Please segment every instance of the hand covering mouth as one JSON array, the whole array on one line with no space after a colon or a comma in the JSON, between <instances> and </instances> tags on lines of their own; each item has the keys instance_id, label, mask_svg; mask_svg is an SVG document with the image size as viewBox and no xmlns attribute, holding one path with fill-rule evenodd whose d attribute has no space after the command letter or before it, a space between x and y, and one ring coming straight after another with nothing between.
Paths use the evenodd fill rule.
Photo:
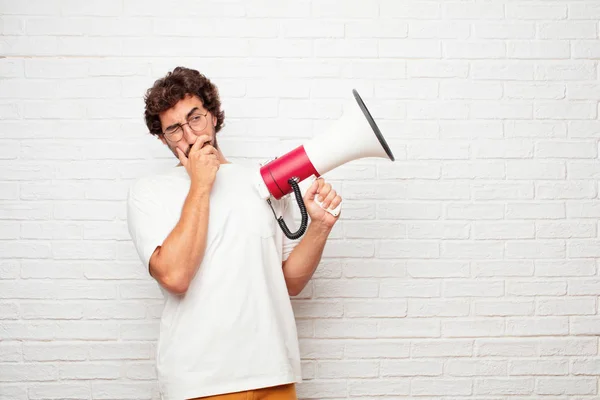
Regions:
<instances>
[{"instance_id":1,"label":"hand covering mouth","mask_svg":"<svg viewBox=\"0 0 600 400\"><path fill-rule=\"evenodd\" d=\"M193 146L193 143L191 146L190 144L188 148L185 152L185 156L188 157L189 157L189 154ZM202 146L202 148L208 144L212 144L212 139L209 141L205 142Z\"/></svg>"}]
</instances>

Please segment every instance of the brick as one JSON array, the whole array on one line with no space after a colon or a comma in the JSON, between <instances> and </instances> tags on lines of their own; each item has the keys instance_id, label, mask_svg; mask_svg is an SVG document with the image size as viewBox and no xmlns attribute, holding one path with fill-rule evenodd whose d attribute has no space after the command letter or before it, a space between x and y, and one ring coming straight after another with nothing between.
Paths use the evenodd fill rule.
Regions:
<instances>
[{"instance_id":1,"label":"brick","mask_svg":"<svg viewBox=\"0 0 600 400\"><path fill-rule=\"evenodd\" d=\"M540 3L528 4L530 3L522 4L513 3L515 4L506 4L506 16L511 19L526 20L559 20L567 18L567 4L550 4Z\"/></svg>"},{"instance_id":2,"label":"brick","mask_svg":"<svg viewBox=\"0 0 600 400\"><path fill-rule=\"evenodd\" d=\"M435 2L418 2L414 1L406 2L399 2L391 0L382 0L380 7L380 15L392 18L428 19L438 19L442 16L440 4Z\"/></svg>"},{"instance_id":3,"label":"brick","mask_svg":"<svg viewBox=\"0 0 600 400\"><path fill-rule=\"evenodd\" d=\"M597 393L597 388L598 382L597 378L577 378L571 377L569 378L539 378L536 390L536 394L547 395L592 395Z\"/></svg>"},{"instance_id":4,"label":"brick","mask_svg":"<svg viewBox=\"0 0 600 400\"><path fill-rule=\"evenodd\" d=\"M411 353L413 358L430 357L434 358L441 357L471 357L473 354L473 340L459 339L444 339L442 340L435 340L413 341L411 347Z\"/></svg>"},{"instance_id":5,"label":"brick","mask_svg":"<svg viewBox=\"0 0 600 400\"><path fill-rule=\"evenodd\" d=\"M92 397L98 399L112 399L116 396L121 399L131 399L131 400L143 398L150 398L153 392L154 384L149 382L148 383L126 382L103 382L92 382L91 386L92 390Z\"/></svg>"},{"instance_id":6,"label":"brick","mask_svg":"<svg viewBox=\"0 0 600 400\"><path fill-rule=\"evenodd\" d=\"M537 343L539 340L538 338L532 339L518 339L512 338L508 339L498 338L493 338L489 339L477 339L475 343L475 354L478 356L487 357L491 356L510 357L528 357L537 356L538 352L538 347Z\"/></svg>"},{"instance_id":7,"label":"brick","mask_svg":"<svg viewBox=\"0 0 600 400\"><path fill-rule=\"evenodd\" d=\"M496 301L486 300L476 300L474 307L474 314L478 316L526 316L534 314L534 302L526 300L500 300Z\"/></svg>"},{"instance_id":8,"label":"brick","mask_svg":"<svg viewBox=\"0 0 600 400\"><path fill-rule=\"evenodd\" d=\"M536 311L538 315L548 316L553 315L592 315L596 314L596 299L589 297L590 298L579 297L581 298L567 299L540 299L537 304Z\"/></svg>"},{"instance_id":9,"label":"brick","mask_svg":"<svg viewBox=\"0 0 600 400\"><path fill-rule=\"evenodd\" d=\"M575 64L566 61L564 62L549 62L536 65L535 72L535 76L536 80L547 80L551 81L560 80L568 81L577 80L591 80L595 79L596 73L596 66L587 62L583 62L581 61Z\"/></svg>"},{"instance_id":10,"label":"brick","mask_svg":"<svg viewBox=\"0 0 600 400\"><path fill-rule=\"evenodd\" d=\"M343 315L349 318L399 318L407 316L407 302L403 300L392 301L388 300L380 300L376 301L348 301L343 304Z\"/></svg>"},{"instance_id":11,"label":"brick","mask_svg":"<svg viewBox=\"0 0 600 400\"><path fill-rule=\"evenodd\" d=\"M37 381L52 381L58 379L58 370L56 366L51 364L35 364L31 363L19 364L11 364L8 363L0 365L0 382L14 382Z\"/></svg>"},{"instance_id":12,"label":"brick","mask_svg":"<svg viewBox=\"0 0 600 400\"><path fill-rule=\"evenodd\" d=\"M441 331L439 322L435 320L431 321L419 319L392 319L390 320L381 320L378 322L377 333L378 337L389 338L424 338L439 337Z\"/></svg>"},{"instance_id":13,"label":"brick","mask_svg":"<svg viewBox=\"0 0 600 400\"><path fill-rule=\"evenodd\" d=\"M475 223L473 227L473 238L478 239L521 239L534 238L535 234L534 222L514 222L508 221L501 223L493 222L479 223Z\"/></svg>"},{"instance_id":14,"label":"brick","mask_svg":"<svg viewBox=\"0 0 600 400\"><path fill-rule=\"evenodd\" d=\"M568 333L569 329L567 317L543 317L534 319L518 318L508 318L506 321L506 334L512 336L536 336L559 335L564 335Z\"/></svg>"},{"instance_id":15,"label":"brick","mask_svg":"<svg viewBox=\"0 0 600 400\"><path fill-rule=\"evenodd\" d=\"M507 282L506 294L520 296L534 296L538 295L542 296L547 295L562 295L566 294L567 283L563 281L542 281L537 279L532 281L518 280Z\"/></svg>"},{"instance_id":16,"label":"brick","mask_svg":"<svg viewBox=\"0 0 600 400\"><path fill-rule=\"evenodd\" d=\"M563 357L568 356L592 356L597 354L598 346L597 341L593 338L544 338L539 343L540 356L552 356Z\"/></svg>"},{"instance_id":17,"label":"brick","mask_svg":"<svg viewBox=\"0 0 600 400\"><path fill-rule=\"evenodd\" d=\"M385 360L381 362L380 372L382 377L393 377L416 376L442 376L443 365L440 361L430 360L413 360L409 361Z\"/></svg>"},{"instance_id":18,"label":"brick","mask_svg":"<svg viewBox=\"0 0 600 400\"><path fill-rule=\"evenodd\" d=\"M379 361L324 361L317 363L317 377L325 379L362 378L376 378L379 374Z\"/></svg>"},{"instance_id":19,"label":"brick","mask_svg":"<svg viewBox=\"0 0 600 400\"><path fill-rule=\"evenodd\" d=\"M434 280L427 281L419 280L409 280L389 279L383 281L379 284L380 288L380 292L379 296L383 298L406 297L415 297L419 298L426 297L439 297L441 292L440 283Z\"/></svg>"},{"instance_id":20,"label":"brick","mask_svg":"<svg viewBox=\"0 0 600 400\"><path fill-rule=\"evenodd\" d=\"M508 370L506 361L489 360L451 360L447 365L448 375L460 377L479 376L497 376L506 375L507 370Z\"/></svg>"},{"instance_id":21,"label":"brick","mask_svg":"<svg viewBox=\"0 0 600 400\"><path fill-rule=\"evenodd\" d=\"M434 379L416 378L411 381L411 393L416 396L429 395L468 395L472 394L472 383L470 380L460 379Z\"/></svg>"},{"instance_id":22,"label":"brick","mask_svg":"<svg viewBox=\"0 0 600 400\"><path fill-rule=\"evenodd\" d=\"M586 360L588 359L576 360L578 359L572 361L572 369L573 375L585 375L596 376L600 374L600 359L592 359Z\"/></svg>"},{"instance_id":23,"label":"brick","mask_svg":"<svg viewBox=\"0 0 600 400\"><path fill-rule=\"evenodd\" d=\"M380 396L389 396L408 395L410 392L410 383L408 379L378 379L374 380L348 381L348 391L351 396L371 395Z\"/></svg>"},{"instance_id":24,"label":"brick","mask_svg":"<svg viewBox=\"0 0 600 400\"><path fill-rule=\"evenodd\" d=\"M409 299L408 301L407 316L412 317L451 317L468 316L470 312L470 305L462 300L435 300Z\"/></svg>"},{"instance_id":25,"label":"brick","mask_svg":"<svg viewBox=\"0 0 600 400\"><path fill-rule=\"evenodd\" d=\"M505 133L507 137L515 138L517 137L550 138L559 138L567 136L567 126L565 122L543 120L545 121L535 120L530 121L507 121L505 124ZM506 87L506 91L510 93L509 87Z\"/></svg>"},{"instance_id":26,"label":"brick","mask_svg":"<svg viewBox=\"0 0 600 400\"><path fill-rule=\"evenodd\" d=\"M460 161L451 161L445 162L442 168L442 178L447 179L501 179L505 178L505 167L503 161L491 160L479 160L477 161L468 162Z\"/></svg>"},{"instance_id":27,"label":"brick","mask_svg":"<svg viewBox=\"0 0 600 400\"><path fill-rule=\"evenodd\" d=\"M510 277L529 276L533 276L534 272L534 265L533 261L521 260L510 260L502 261L492 260L490 261L476 261L472 262L472 266L473 276L478 277Z\"/></svg>"},{"instance_id":28,"label":"brick","mask_svg":"<svg viewBox=\"0 0 600 400\"><path fill-rule=\"evenodd\" d=\"M535 36L535 24L527 22L519 22L497 23L491 22L493 23L474 23L474 31L475 37L486 39L533 39Z\"/></svg>"},{"instance_id":29,"label":"brick","mask_svg":"<svg viewBox=\"0 0 600 400\"><path fill-rule=\"evenodd\" d=\"M504 86L504 92L507 98L518 99L564 99L567 90L564 84L556 83L531 83L507 82ZM523 125L528 123L532 124L537 121L532 121L530 122L524 122ZM549 123L547 126L551 126Z\"/></svg>"},{"instance_id":30,"label":"brick","mask_svg":"<svg viewBox=\"0 0 600 400\"><path fill-rule=\"evenodd\" d=\"M534 379L530 378L481 378L476 381L474 386L475 386L474 392L479 395L524 395L533 394L535 384Z\"/></svg>"},{"instance_id":31,"label":"brick","mask_svg":"<svg viewBox=\"0 0 600 400\"><path fill-rule=\"evenodd\" d=\"M315 337L320 338L374 338L377 334L377 322L365 320L363 321L352 321L346 320L342 321L328 320L315 320Z\"/></svg>"},{"instance_id":32,"label":"brick","mask_svg":"<svg viewBox=\"0 0 600 400\"><path fill-rule=\"evenodd\" d=\"M597 336L600 335L600 319L596 316L592 316L588 317L571 317L570 322L570 333L577 335L593 335Z\"/></svg>"},{"instance_id":33,"label":"brick","mask_svg":"<svg viewBox=\"0 0 600 400\"><path fill-rule=\"evenodd\" d=\"M18 342L8 342L0 344L0 362L4 363L13 362L18 362L22 361L22 355L21 344Z\"/></svg>"},{"instance_id":34,"label":"brick","mask_svg":"<svg viewBox=\"0 0 600 400\"><path fill-rule=\"evenodd\" d=\"M29 390L29 399L73 399L89 397L91 392L89 384L84 382L80 383L76 382L63 382L59 383L45 383L32 385Z\"/></svg>"},{"instance_id":35,"label":"brick","mask_svg":"<svg viewBox=\"0 0 600 400\"><path fill-rule=\"evenodd\" d=\"M452 320L442 322L442 336L447 337L489 337L502 336L505 334L504 321L500 319L489 318L485 320L463 319L456 318Z\"/></svg>"},{"instance_id":36,"label":"brick","mask_svg":"<svg viewBox=\"0 0 600 400\"><path fill-rule=\"evenodd\" d=\"M345 341L344 350L344 357L352 359L355 358L363 359L382 358L390 359L401 358L408 358L410 350L410 343L408 340L394 339L378 339L377 341L357 340L351 340Z\"/></svg>"},{"instance_id":37,"label":"brick","mask_svg":"<svg viewBox=\"0 0 600 400\"><path fill-rule=\"evenodd\" d=\"M490 19L500 19L504 18L504 7L499 4L490 5L478 4L470 4L448 3L443 6L443 12L444 16L450 19L481 19L485 20Z\"/></svg>"},{"instance_id":38,"label":"brick","mask_svg":"<svg viewBox=\"0 0 600 400\"><path fill-rule=\"evenodd\" d=\"M494 59L505 58L507 54L506 46L503 42L471 40L472 41L459 41L445 42L443 45L443 50L444 58L453 59Z\"/></svg>"},{"instance_id":39,"label":"brick","mask_svg":"<svg viewBox=\"0 0 600 400\"><path fill-rule=\"evenodd\" d=\"M408 25L395 20L382 20L378 21L375 20L371 21L356 21L348 22L343 26L342 35L351 38L361 38L365 37L384 38L402 38L407 37L408 31ZM339 17L339 8L336 7L336 17ZM361 17L366 17L369 15L361 14Z\"/></svg>"},{"instance_id":40,"label":"brick","mask_svg":"<svg viewBox=\"0 0 600 400\"><path fill-rule=\"evenodd\" d=\"M456 22L443 20L434 22L414 20L408 23L408 37L414 38L431 39L468 39L470 32L470 28L469 24L462 21Z\"/></svg>"},{"instance_id":41,"label":"brick","mask_svg":"<svg viewBox=\"0 0 600 400\"><path fill-rule=\"evenodd\" d=\"M301 354L304 359L317 359L321 360L326 359L342 359L344 352L344 342L336 340L320 339L300 339L299 343Z\"/></svg>"}]
</instances>

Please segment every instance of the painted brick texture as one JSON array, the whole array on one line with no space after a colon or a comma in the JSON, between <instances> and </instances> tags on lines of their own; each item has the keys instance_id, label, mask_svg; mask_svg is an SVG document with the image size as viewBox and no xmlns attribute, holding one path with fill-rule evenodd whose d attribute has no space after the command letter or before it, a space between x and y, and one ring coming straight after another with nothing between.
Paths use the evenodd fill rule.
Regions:
<instances>
[{"instance_id":1,"label":"painted brick texture","mask_svg":"<svg viewBox=\"0 0 600 400\"><path fill-rule=\"evenodd\" d=\"M128 187L137 177L174 164L173 155L144 129L142 96L153 81L178 65L198 68L220 87L227 122L218 142L231 160L267 161L324 132L342 113L342 105L353 87L361 93L394 151L397 161L358 160L333 171L328 177L344 198L343 214L328 243L320 267L306 289L293 300L306 380L298 388L300 399L593 400L600 399L600 285L599 114L600 3L594 0L416 1L251 0L169 2L154 0L0 0L0 400L84 399L125 400L159 400L153 361L161 308L162 293L140 264L127 232L125 200Z\"/></svg>"}]
</instances>

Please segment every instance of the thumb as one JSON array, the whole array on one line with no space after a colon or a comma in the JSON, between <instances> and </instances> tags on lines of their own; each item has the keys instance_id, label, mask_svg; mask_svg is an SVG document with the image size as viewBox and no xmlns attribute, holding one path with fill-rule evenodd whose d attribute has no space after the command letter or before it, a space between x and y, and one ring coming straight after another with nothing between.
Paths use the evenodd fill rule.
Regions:
<instances>
[{"instance_id":1,"label":"thumb","mask_svg":"<svg viewBox=\"0 0 600 400\"><path fill-rule=\"evenodd\" d=\"M176 150L177 156L181 163L184 167L187 166L187 159L182 151L178 148L176 148Z\"/></svg>"}]
</instances>

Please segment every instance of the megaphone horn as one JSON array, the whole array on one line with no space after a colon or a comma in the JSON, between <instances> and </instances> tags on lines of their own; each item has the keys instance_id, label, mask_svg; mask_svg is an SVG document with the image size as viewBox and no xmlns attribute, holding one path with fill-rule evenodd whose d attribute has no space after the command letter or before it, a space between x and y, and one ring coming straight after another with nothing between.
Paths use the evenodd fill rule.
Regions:
<instances>
[{"instance_id":1,"label":"megaphone horn","mask_svg":"<svg viewBox=\"0 0 600 400\"><path fill-rule=\"evenodd\" d=\"M324 134L315 137L284 155L271 161L260 168L260 173L262 180L259 184L259 194L270 203L270 196L279 199L294 191L302 216L302 221L299 230L295 233L290 232L282 218L275 215L284 233L291 239L298 238L304 234L307 222L306 212L298 184L311 176L319 177L332 170L348 162L363 158L371 157L384 158L395 162L395 157L368 109L356 89L353 88L354 106L344 110L343 116Z\"/></svg>"}]
</instances>

